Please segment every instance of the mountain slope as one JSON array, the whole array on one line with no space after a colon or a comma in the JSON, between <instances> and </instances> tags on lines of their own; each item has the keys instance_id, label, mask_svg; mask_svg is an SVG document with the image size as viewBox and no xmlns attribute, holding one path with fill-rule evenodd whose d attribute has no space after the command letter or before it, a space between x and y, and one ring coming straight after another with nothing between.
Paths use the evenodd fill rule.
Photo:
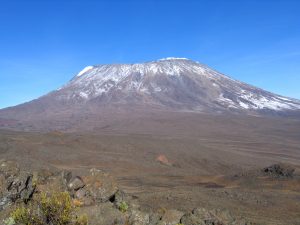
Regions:
<instances>
[{"instance_id":1,"label":"mountain slope","mask_svg":"<svg viewBox=\"0 0 300 225\"><path fill-rule=\"evenodd\" d=\"M266 110L294 110L300 108L300 102L296 100L276 95L232 79L211 69L206 66L190 60L179 58L168 58L157 61L141 64L129 64L109 65L91 66L87 67L83 70L66 85L50 95L59 101L67 101L71 100L81 102L85 102L98 99L98 102L107 103L127 103L138 102L160 106L171 107L177 109L189 109L195 111L206 111L211 109Z\"/></svg>"},{"instance_id":2,"label":"mountain slope","mask_svg":"<svg viewBox=\"0 0 300 225\"><path fill-rule=\"evenodd\" d=\"M57 118L61 120L80 115L101 114L101 110L113 107L122 110L130 109L157 110L180 112L184 111L214 113L226 113L231 112L249 115L290 114L296 112L300 109L300 101L274 94L230 78L200 63L183 58L167 58L156 61L138 64L120 64L88 66L76 75L72 80L62 87L34 101L0 111L0 118L28 121L28 120Z\"/></svg>"}]
</instances>

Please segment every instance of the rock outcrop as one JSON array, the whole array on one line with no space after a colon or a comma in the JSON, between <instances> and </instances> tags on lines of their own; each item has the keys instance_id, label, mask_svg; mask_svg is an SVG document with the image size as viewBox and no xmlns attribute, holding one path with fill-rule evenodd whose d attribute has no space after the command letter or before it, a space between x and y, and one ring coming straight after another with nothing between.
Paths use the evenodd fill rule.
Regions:
<instances>
[{"instance_id":1,"label":"rock outcrop","mask_svg":"<svg viewBox=\"0 0 300 225\"><path fill-rule=\"evenodd\" d=\"M264 168L262 172L267 175L272 177L279 178L292 178L294 173L295 169L290 166L288 166L280 164L274 164L268 167Z\"/></svg>"},{"instance_id":2,"label":"rock outcrop","mask_svg":"<svg viewBox=\"0 0 300 225\"><path fill-rule=\"evenodd\" d=\"M251 224L241 220L233 218L229 211L216 210L210 211L200 208L195 209L191 212L184 212L174 209L155 212L142 210L137 199L119 189L113 177L104 171L96 169L91 169L83 176L74 175L71 171L59 171L43 170L32 172L27 172L20 170L19 166L15 162L2 160L0 164L0 220L1 222L8 218L9 213L15 204L23 203L26 204L32 200L37 193L65 192L69 192L75 206L78 207L78 213L86 215L90 225L175 225L179 224L190 225L246 225Z\"/></svg>"},{"instance_id":3,"label":"rock outcrop","mask_svg":"<svg viewBox=\"0 0 300 225\"><path fill-rule=\"evenodd\" d=\"M20 172L18 165L13 162L9 161L0 161L0 179L1 183L0 188L1 191L0 196L0 210L5 208L16 202L21 201L26 203L30 200L35 190L35 186L33 183L33 175L29 173L25 172Z\"/></svg>"},{"instance_id":4,"label":"rock outcrop","mask_svg":"<svg viewBox=\"0 0 300 225\"><path fill-rule=\"evenodd\" d=\"M237 219L233 217L232 216L230 212L226 210L209 210L202 208L196 208L190 213L188 213L181 218L181 223L185 225L249 225L254 224L241 219Z\"/></svg>"}]
</instances>

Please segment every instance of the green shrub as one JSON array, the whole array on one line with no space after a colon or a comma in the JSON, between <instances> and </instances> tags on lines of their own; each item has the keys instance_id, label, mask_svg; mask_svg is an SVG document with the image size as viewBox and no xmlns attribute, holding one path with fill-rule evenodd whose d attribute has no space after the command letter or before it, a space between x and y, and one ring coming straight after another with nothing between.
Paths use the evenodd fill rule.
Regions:
<instances>
[{"instance_id":1,"label":"green shrub","mask_svg":"<svg viewBox=\"0 0 300 225\"><path fill-rule=\"evenodd\" d=\"M59 192L59 193L55 193L48 197L46 194L42 194L41 197L40 204L40 208L47 223L48 222L53 223L58 225L62 225L69 224L72 220L72 210L73 210L71 198L68 192Z\"/></svg>"},{"instance_id":2,"label":"green shrub","mask_svg":"<svg viewBox=\"0 0 300 225\"><path fill-rule=\"evenodd\" d=\"M39 212L34 209L35 208L31 206L33 205L27 205L29 206L25 208L24 206L17 207L11 214L11 216L16 224L33 225L43 225L43 222L39 215Z\"/></svg>"},{"instance_id":3,"label":"green shrub","mask_svg":"<svg viewBox=\"0 0 300 225\"><path fill-rule=\"evenodd\" d=\"M119 207L118 207L121 212L125 213L128 209L129 208L128 204L124 201L122 201L121 203L120 201Z\"/></svg>"},{"instance_id":4,"label":"green shrub","mask_svg":"<svg viewBox=\"0 0 300 225\"><path fill-rule=\"evenodd\" d=\"M55 225L88 225L88 220L86 216L81 216L77 217L75 214L75 207L72 203L72 200L68 192L59 192L57 193L53 193L48 195L43 193L36 200L31 202L30 204L24 205L18 207L11 213L11 217L13 222L15 222L11 224L34 225L44 225L48 224Z\"/></svg>"}]
</instances>

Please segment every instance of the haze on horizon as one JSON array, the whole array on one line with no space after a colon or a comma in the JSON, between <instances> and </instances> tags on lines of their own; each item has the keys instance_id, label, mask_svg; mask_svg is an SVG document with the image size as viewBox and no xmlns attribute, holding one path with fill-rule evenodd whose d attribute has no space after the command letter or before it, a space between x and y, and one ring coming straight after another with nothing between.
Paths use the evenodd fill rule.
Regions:
<instances>
[{"instance_id":1,"label":"haze on horizon","mask_svg":"<svg viewBox=\"0 0 300 225\"><path fill-rule=\"evenodd\" d=\"M25 2L17 1L3 3L0 12L0 27L1 31L0 54L0 88L1 94L0 109L29 101L60 87L86 66L90 65L110 63L131 63L151 61L167 57L185 57L198 61L234 78L278 94L300 99L300 29L299 1L293 0L285 1L281 0L275 1L266 0L241 2L236 0L228 2L218 1L196 1L192 0L182 1L85 1L81 0L73 1L40 1L33 0Z\"/></svg>"}]
</instances>

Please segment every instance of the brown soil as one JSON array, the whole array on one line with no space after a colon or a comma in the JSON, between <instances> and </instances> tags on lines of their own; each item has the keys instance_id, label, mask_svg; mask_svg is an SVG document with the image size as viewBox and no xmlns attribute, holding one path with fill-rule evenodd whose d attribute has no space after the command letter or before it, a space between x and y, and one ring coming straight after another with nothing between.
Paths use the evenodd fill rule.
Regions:
<instances>
[{"instance_id":1,"label":"brown soil","mask_svg":"<svg viewBox=\"0 0 300 225\"><path fill-rule=\"evenodd\" d=\"M140 120L119 120L120 123L108 123L105 127L89 132L66 133L62 132L37 133L8 131L0 130L0 158L12 159L29 168L37 168L53 166L60 168L73 170L79 172L83 169L95 167L109 171L116 177L121 188L135 195L141 202L143 208L175 208L181 210L190 210L195 207L216 208L227 208L237 215L241 215L261 224L300 224L300 121L293 119L242 117L211 117L207 115L188 114L171 115ZM288 179L280 179L255 175L246 171L257 171L274 163L284 163L296 168L295 177ZM244 176L234 176L237 174L248 174ZM173 165L166 167L165 163Z\"/></svg>"}]
</instances>

